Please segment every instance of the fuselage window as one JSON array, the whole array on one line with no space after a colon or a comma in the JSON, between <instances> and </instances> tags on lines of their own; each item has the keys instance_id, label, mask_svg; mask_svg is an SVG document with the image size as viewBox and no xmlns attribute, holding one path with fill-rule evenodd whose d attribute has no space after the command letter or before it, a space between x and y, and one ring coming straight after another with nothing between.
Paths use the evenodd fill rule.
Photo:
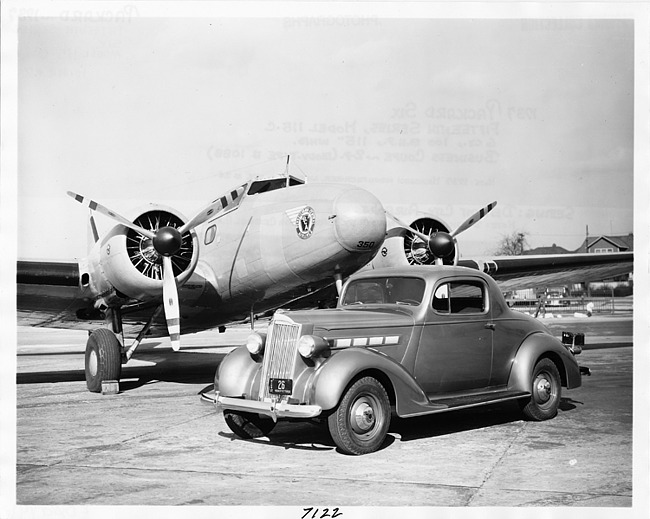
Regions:
<instances>
[{"instance_id":1,"label":"fuselage window","mask_svg":"<svg viewBox=\"0 0 650 519\"><path fill-rule=\"evenodd\" d=\"M204 241L204 245L208 245L213 242L216 236L217 229L216 225L211 225L206 231Z\"/></svg>"}]
</instances>

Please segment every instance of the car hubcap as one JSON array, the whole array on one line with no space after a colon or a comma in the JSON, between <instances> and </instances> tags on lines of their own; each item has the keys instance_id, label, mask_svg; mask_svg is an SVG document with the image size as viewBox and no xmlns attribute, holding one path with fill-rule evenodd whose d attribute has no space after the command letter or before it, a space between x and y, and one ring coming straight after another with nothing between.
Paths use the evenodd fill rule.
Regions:
<instances>
[{"instance_id":1,"label":"car hubcap","mask_svg":"<svg viewBox=\"0 0 650 519\"><path fill-rule=\"evenodd\" d=\"M541 403L546 403L551 399L552 393L552 385L550 381L546 377L542 375L536 381L535 389L536 397L537 401Z\"/></svg>"},{"instance_id":2,"label":"car hubcap","mask_svg":"<svg viewBox=\"0 0 650 519\"><path fill-rule=\"evenodd\" d=\"M363 434L368 432L374 427L376 419L373 407L367 399L363 398L356 401L351 410L352 422L352 429L358 434Z\"/></svg>"}]
</instances>

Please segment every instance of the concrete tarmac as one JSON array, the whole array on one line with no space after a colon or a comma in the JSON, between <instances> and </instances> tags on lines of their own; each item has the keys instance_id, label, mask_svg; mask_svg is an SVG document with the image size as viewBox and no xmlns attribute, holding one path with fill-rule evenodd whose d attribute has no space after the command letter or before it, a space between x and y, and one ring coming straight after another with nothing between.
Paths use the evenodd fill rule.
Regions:
<instances>
[{"instance_id":1,"label":"concrete tarmac","mask_svg":"<svg viewBox=\"0 0 650 519\"><path fill-rule=\"evenodd\" d=\"M279 423L268 438L246 441L234 436L211 404L201 401L198 393L212 387L215 368L227 352L242 343L249 331L245 328L183 336L183 350L173 353L166 339L146 341L123 371L119 395L90 394L86 388L83 368L86 333L25 328L18 329L16 455L16 504L23 505L150 505L289 506L291 511L283 517L302 517L308 507L338 507L342 517L359 517L360 507L586 507L629 508L633 505L632 318L553 323L567 330L594 326L607 332L598 343L589 340L578 361L593 370L578 390L564 391L559 416L547 422L523 422L515 403L405 420L393 417L388 440L379 452L357 458L339 453L324 427L305 423Z\"/></svg>"}]
</instances>

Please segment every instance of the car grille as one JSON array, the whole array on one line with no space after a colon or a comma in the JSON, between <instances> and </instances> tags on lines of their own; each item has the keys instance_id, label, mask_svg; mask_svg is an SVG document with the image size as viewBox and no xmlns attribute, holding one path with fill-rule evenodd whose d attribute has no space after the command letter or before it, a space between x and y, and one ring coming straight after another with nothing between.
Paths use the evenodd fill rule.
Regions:
<instances>
[{"instance_id":1,"label":"car grille","mask_svg":"<svg viewBox=\"0 0 650 519\"><path fill-rule=\"evenodd\" d=\"M300 336L300 325L292 322L286 318L281 322L274 319L270 325L265 348L260 389L260 401L271 397L269 390L269 382L270 378L288 379L292 378L298 353L298 340Z\"/></svg>"}]
</instances>

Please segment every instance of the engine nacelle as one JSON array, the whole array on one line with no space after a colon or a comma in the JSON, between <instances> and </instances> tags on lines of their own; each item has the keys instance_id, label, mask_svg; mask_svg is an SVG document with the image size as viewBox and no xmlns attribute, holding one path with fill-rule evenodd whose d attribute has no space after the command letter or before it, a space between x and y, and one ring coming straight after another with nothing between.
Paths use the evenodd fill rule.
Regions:
<instances>
[{"instance_id":1,"label":"engine nacelle","mask_svg":"<svg viewBox=\"0 0 650 519\"><path fill-rule=\"evenodd\" d=\"M423 240L408 229L398 226L389 221L389 226L384 243L371 263L372 268L393 267L400 267L412 265L434 265L437 258L432 254ZM415 220L409 226L427 236L439 231L449 233L450 229L446 223L439 219L431 217L426 217ZM443 259L443 263L447 265L457 264L459 256L459 246L454 238L454 253Z\"/></svg>"},{"instance_id":2,"label":"engine nacelle","mask_svg":"<svg viewBox=\"0 0 650 519\"><path fill-rule=\"evenodd\" d=\"M163 273L162 258L155 250L151 240L122 225L117 225L96 244L88 258L80 264L80 280L83 288L88 288L97 299L97 306L123 303L127 300L132 299L147 301L161 298L163 289ZM183 234L181 249L171 258L177 283L180 287L189 279L197 265L199 254L198 239L194 230ZM165 226L179 227L187 220L183 215L173 209L153 204L148 211L141 214L133 221L140 227L153 231Z\"/></svg>"}]
</instances>

